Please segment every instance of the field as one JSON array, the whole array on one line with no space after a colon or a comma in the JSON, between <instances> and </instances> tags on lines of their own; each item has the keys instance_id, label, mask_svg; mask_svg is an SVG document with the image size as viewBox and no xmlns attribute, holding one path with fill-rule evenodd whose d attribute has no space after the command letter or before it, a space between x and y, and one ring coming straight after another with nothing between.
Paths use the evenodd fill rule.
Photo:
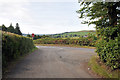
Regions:
<instances>
[{"instance_id":1,"label":"field","mask_svg":"<svg viewBox=\"0 0 120 80\"><path fill-rule=\"evenodd\" d=\"M82 31L72 32L68 32L57 34L50 35L51 37L56 38L61 38L59 37L63 38L70 37L68 38L73 37L82 37L89 34L95 34L95 31L92 30L90 31L85 30L87 31Z\"/></svg>"}]
</instances>

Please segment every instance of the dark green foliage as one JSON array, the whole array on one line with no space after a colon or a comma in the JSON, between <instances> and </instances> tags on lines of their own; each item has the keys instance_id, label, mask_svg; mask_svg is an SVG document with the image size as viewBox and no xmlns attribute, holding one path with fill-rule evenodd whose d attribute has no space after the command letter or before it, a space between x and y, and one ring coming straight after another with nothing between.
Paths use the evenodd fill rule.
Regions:
<instances>
[{"instance_id":1,"label":"dark green foliage","mask_svg":"<svg viewBox=\"0 0 120 80\"><path fill-rule=\"evenodd\" d=\"M97 43L96 45L97 49L96 50L100 58L104 63L105 61L105 64L109 66L113 69L120 69L120 42L119 44L120 38L120 16L117 15L120 15L120 1L118 2L93 2L95 3L89 2L83 2L80 4L84 6L78 11L77 12L81 14L80 18L89 17L89 20L84 22L83 23L94 24L96 25L96 30L97 34L100 39ZM89 5L92 4L92 6Z\"/></svg>"},{"instance_id":2,"label":"dark green foliage","mask_svg":"<svg viewBox=\"0 0 120 80\"><path fill-rule=\"evenodd\" d=\"M2 61L3 65L2 63L3 68L3 72L4 70L8 65L8 63L14 60L20 56L24 54L28 53L35 47L33 43L32 39L25 37L15 34L7 32L2 32Z\"/></svg>"},{"instance_id":3,"label":"dark green foliage","mask_svg":"<svg viewBox=\"0 0 120 80\"><path fill-rule=\"evenodd\" d=\"M78 11L77 12L81 14L81 17L79 18L89 17L89 20L88 20L82 23L88 23L89 25L91 24L95 24L96 26L96 28L97 34L102 36L104 35L100 33L106 28L111 28L116 27L119 23L118 21L120 20L120 16L117 15L120 15L120 10L119 11L118 7L120 8L120 2L104 2L106 3L102 2L95 2L97 3L93 2L95 3L89 2L82 2L81 5L85 6ZM111 35L111 38L117 37L116 34L118 33L113 33L115 34ZM92 6L89 5L92 4Z\"/></svg>"},{"instance_id":4,"label":"dark green foliage","mask_svg":"<svg viewBox=\"0 0 120 80\"><path fill-rule=\"evenodd\" d=\"M120 47L120 42L118 42L120 39L120 37L119 37L115 38L115 40L109 39L107 40L109 41L104 40L104 38L101 38L101 40L99 40L97 44L97 48L96 52L97 52L101 60L106 63L106 65L110 66L113 70L114 69L120 68L120 49L119 45Z\"/></svg>"},{"instance_id":5,"label":"dark green foliage","mask_svg":"<svg viewBox=\"0 0 120 80\"><path fill-rule=\"evenodd\" d=\"M34 38L34 40L39 39L43 36L37 35L35 35Z\"/></svg>"},{"instance_id":6,"label":"dark green foliage","mask_svg":"<svg viewBox=\"0 0 120 80\"><path fill-rule=\"evenodd\" d=\"M27 36L28 37L32 37L29 33Z\"/></svg>"},{"instance_id":7,"label":"dark green foliage","mask_svg":"<svg viewBox=\"0 0 120 80\"><path fill-rule=\"evenodd\" d=\"M0 30L2 30L2 26L0 26Z\"/></svg>"},{"instance_id":8,"label":"dark green foliage","mask_svg":"<svg viewBox=\"0 0 120 80\"><path fill-rule=\"evenodd\" d=\"M16 22L15 34L22 35L22 34L19 28L19 24L17 23Z\"/></svg>"},{"instance_id":9,"label":"dark green foliage","mask_svg":"<svg viewBox=\"0 0 120 80\"><path fill-rule=\"evenodd\" d=\"M4 23L1 27L2 27L2 31L4 31L14 33L19 35L23 35L22 34L20 30L19 25L20 24L16 23L16 28L14 29L13 25L12 27L12 22L9 27L5 27Z\"/></svg>"},{"instance_id":10,"label":"dark green foliage","mask_svg":"<svg viewBox=\"0 0 120 80\"><path fill-rule=\"evenodd\" d=\"M13 27L11 23L10 25L7 29L7 32L15 33L14 27Z\"/></svg>"},{"instance_id":11,"label":"dark green foliage","mask_svg":"<svg viewBox=\"0 0 120 80\"><path fill-rule=\"evenodd\" d=\"M34 40L42 38L49 38L51 36L47 35L40 35L42 36L38 35L34 35L33 41ZM32 38L32 34L29 34L26 36Z\"/></svg>"},{"instance_id":12,"label":"dark green foliage","mask_svg":"<svg viewBox=\"0 0 120 80\"><path fill-rule=\"evenodd\" d=\"M116 69L119 68L120 70L120 41L119 43L120 39L120 32L119 27L112 27L114 28L109 27L107 28L103 28L103 30L100 30L103 32L101 34L105 36L101 36L101 38L97 43L97 47L96 51L100 57L101 60L106 63L106 65L110 66L112 69ZM116 34L116 36L114 37L110 37L113 35Z\"/></svg>"},{"instance_id":13,"label":"dark green foliage","mask_svg":"<svg viewBox=\"0 0 120 80\"><path fill-rule=\"evenodd\" d=\"M3 23L2 27L2 31L7 31L7 29Z\"/></svg>"}]
</instances>

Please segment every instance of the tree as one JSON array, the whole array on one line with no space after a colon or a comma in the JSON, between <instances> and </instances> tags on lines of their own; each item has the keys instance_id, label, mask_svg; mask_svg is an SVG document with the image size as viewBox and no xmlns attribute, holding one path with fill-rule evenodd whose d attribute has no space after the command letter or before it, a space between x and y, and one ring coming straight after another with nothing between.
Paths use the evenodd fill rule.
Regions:
<instances>
[{"instance_id":1,"label":"tree","mask_svg":"<svg viewBox=\"0 0 120 80\"><path fill-rule=\"evenodd\" d=\"M7 31L7 27L5 27L4 23L2 26L2 31Z\"/></svg>"},{"instance_id":2,"label":"tree","mask_svg":"<svg viewBox=\"0 0 120 80\"><path fill-rule=\"evenodd\" d=\"M41 38L39 34L38 37L37 35L38 39Z\"/></svg>"},{"instance_id":3,"label":"tree","mask_svg":"<svg viewBox=\"0 0 120 80\"><path fill-rule=\"evenodd\" d=\"M85 23L89 24L87 25L94 24L96 25L96 31L99 38L100 36L100 40L98 40L96 47L97 50L96 50L98 54L100 59L101 59L101 61L105 62L105 64L109 66L113 69L117 69L118 67L120 70L120 52L119 54L120 50L120 43L117 41L120 41L120 1L118 2L81 2L80 5L83 6L80 10L79 10L76 12L80 14L80 18L90 18L85 20L88 20L81 23L87 24Z\"/></svg>"},{"instance_id":4,"label":"tree","mask_svg":"<svg viewBox=\"0 0 120 80\"><path fill-rule=\"evenodd\" d=\"M19 25L20 24L16 23L15 34L22 35L21 31L20 30Z\"/></svg>"},{"instance_id":5,"label":"tree","mask_svg":"<svg viewBox=\"0 0 120 80\"><path fill-rule=\"evenodd\" d=\"M2 26L0 26L0 30L2 30Z\"/></svg>"},{"instance_id":6,"label":"tree","mask_svg":"<svg viewBox=\"0 0 120 80\"><path fill-rule=\"evenodd\" d=\"M28 32L27 37L32 37Z\"/></svg>"},{"instance_id":7,"label":"tree","mask_svg":"<svg viewBox=\"0 0 120 80\"><path fill-rule=\"evenodd\" d=\"M104 2L106 3L102 2L93 2L95 3L89 2L81 2L80 5L83 6L85 6L80 9L80 10L77 11L77 13L80 13L80 18L84 18L87 17L90 19L81 23L87 24L86 23L90 25L90 24L94 24L96 25L96 29L99 36L100 35L102 36L106 34L106 33L105 28L108 32L108 29L114 28L115 29L117 30L111 31L109 31L113 33L110 34L106 36L112 38L119 36L117 34L118 30L115 28L116 26L120 25L119 19L120 21L120 16L117 15L120 15L120 11L119 6L120 8L120 2ZM104 32L105 34L103 34ZM120 27L119 28L120 30Z\"/></svg>"},{"instance_id":8,"label":"tree","mask_svg":"<svg viewBox=\"0 0 120 80\"><path fill-rule=\"evenodd\" d=\"M12 23L11 23L7 30L9 32L14 33L15 31L13 25L12 27Z\"/></svg>"},{"instance_id":9,"label":"tree","mask_svg":"<svg viewBox=\"0 0 120 80\"><path fill-rule=\"evenodd\" d=\"M77 37L77 34L74 34L74 37Z\"/></svg>"}]
</instances>

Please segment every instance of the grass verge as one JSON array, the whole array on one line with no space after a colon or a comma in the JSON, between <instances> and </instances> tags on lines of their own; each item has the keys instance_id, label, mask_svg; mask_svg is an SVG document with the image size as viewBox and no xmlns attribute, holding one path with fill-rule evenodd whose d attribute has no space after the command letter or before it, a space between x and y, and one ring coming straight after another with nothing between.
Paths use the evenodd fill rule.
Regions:
<instances>
[{"instance_id":1,"label":"grass verge","mask_svg":"<svg viewBox=\"0 0 120 80\"><path fill-rule=\"evenodd\" d=\"M28 53L24 54L21 56L20 56L16 59L8 63L9 66L5 68L4 69L2 75L3 78L5 78L7 73L11 71L10 70L14 67L15 67L16 63L17 63L21 60L26 56L38 49L36 46L35 48L34 48Z\"/></svg>"},{"instance_id":2,"label":"grass verge","mask_svg":"<svg viewBox=\"0 0 120 80\"><path fill-rule=\"evenodd\" d=\"M95 47L87 46L83 46L71 44L67 45L63 44L34 44L37 46L56 46L69 47L82 48L86 48L95 49Z\"/></svg>"},{"instance_id":3,"label":"grass verge","mask_svg":"<svg viewBox=\"0 0 120 80\"><path fill-rule=\"evenodd\" d=\"M89 62L88 65L91 69L93 73L94 73L100 76L100 77L107 78L118 78L118 80L120 80L120 70L112 70L107 66L103 63L101 62L98 56L93 56Z\"/></svg>"}]
</instances>

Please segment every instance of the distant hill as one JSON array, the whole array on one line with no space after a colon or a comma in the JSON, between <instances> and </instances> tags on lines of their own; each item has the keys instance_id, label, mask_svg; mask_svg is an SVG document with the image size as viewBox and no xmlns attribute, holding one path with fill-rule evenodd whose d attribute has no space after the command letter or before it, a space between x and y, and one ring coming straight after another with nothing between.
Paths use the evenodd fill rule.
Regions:
<instances>
[{"instance_id":1,"label":"distant hill","mask_svg":"<svg viewBox=\"0 0 120 80\"><path fill-rule=\"evenodd\" d=\"M34 34L37 35L41 35L39 36L46 35L47 35L53 38L61 38L74 37L80 37L90 34L95 34L97 32L94 30L83 30L81 31L77 31L71 32L67 32L55 34ZM23 34L23 36L27 36L27 34Z\"/></svg>"},{"instance_id":2,"label":"distant hill","mask_svg":"<svg viewBox=\"0 0 120 80\"><path fill-rule=\"evenodd\" d=\"M95 34L97 32L93 30L85 30L81 31L71 32L66 32L58 34L54 34L50 36L54 38L59 38L59 37L63 38L70 37L80 37L90 34Z\"/></svg>"},{"instance_id":3,"label":"distant hill","mask_svg":"<svg viewBox=\"0 0 120 80\"><path fill-rule=\"evenodd\" d=\"M97 32L94 30L81 30L83 31L78 31L81 32Z\"/></svg>"}]
</instances>

